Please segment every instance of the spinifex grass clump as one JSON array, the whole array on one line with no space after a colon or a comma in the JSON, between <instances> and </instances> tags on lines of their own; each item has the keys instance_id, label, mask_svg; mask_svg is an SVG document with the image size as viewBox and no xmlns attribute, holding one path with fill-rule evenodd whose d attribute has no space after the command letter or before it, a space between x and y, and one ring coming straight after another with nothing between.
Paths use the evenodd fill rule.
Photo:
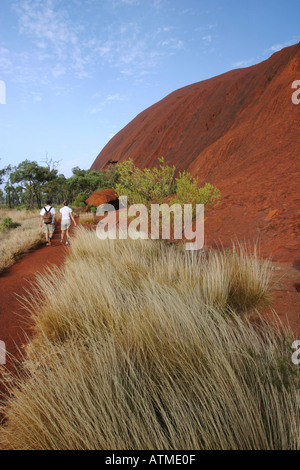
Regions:
<instances>
[{"instance_id":1,"label":"spinifex grass clump","mask_svg":"<svg viewBox=\"0 0 300 470\"><path fill-rule=\"evenodd\" d=\"M254 327L241 312L247 312L267 302L268 266L244 251L240 253L212 252L207 255L193 254L158 241L98 240L95 233L79 227L72 242L72 252L63 268L37 279L35 294L27 302L35 323L35 337L28 347L23 377L17 380L5 409L7 423L2 428L0 440L7 449L255 449L295 449L299 444L299 410L297 406L299 375L290 360L292 339L284 329L275 330L263 322ZM248 302L240 302L245 293ZM257 296L259 284L262 292Z\"/></svg>"},{"instance_id":2,"label":"spinifex grass clump","mask_svg":"<svg viewBox=\"0 0 300 470\"><path fill-rule=\"evenodd\" d=\"M91 225L95 224L95 218L93 213L81 213L80 215L79 213L79 218L78 223L81 224L91 224Z\"/></svg>"},{"instance_id":3,"label":"spinifex grass clump","mask_svg":"<svg viewBox=\"0 0 300 470\"><path fill-rule=\"evenodd\" d=\"M22 225L16 222L12 222L14 221L9 217L5 217L1 220L0 225L0 230L3 232L5 232L14 228L16 228Z\"/></svg>"},{"instance_id":4,"label":"spinifex grass clump","mask_svg":"<svg viewBox=\"0 0 300 470\"><path fill-rule=\"evenodd\" d=\"M0 231L0 273L15 263L18 258L25 253L39 245L43 237L43 233L39 228L39 211L32 211L0 210L0 215L1 219L0 226L4 231Z\"/></svg>"}]
</instances>

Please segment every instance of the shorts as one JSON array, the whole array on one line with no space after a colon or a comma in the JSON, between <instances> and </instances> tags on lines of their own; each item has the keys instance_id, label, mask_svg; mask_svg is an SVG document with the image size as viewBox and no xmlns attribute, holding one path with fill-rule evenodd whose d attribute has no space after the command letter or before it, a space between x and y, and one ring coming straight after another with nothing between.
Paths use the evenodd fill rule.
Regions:
<instances>
[{"instance_id":1,"label":"shorts","mask_svg":"<svg viewBox=\"0 0 300 470\"><path fill-rule=\"evenodd\" d=\"M53 234L55 230L55 225L53 224L45 224L44 222L43 227L43 231L44 233Z\"/></svg>"},{"instance_id":2,"label":"shorts","mask_svg":"<svg viewBox=\"0 0 300 470\"><path fill-rule=\"evenodd\" d=\"M64 231L68 230L69 229L71 225L71 221L67 220L62 220L61 226L61 230Z\"/></svg>"}]
</instances>

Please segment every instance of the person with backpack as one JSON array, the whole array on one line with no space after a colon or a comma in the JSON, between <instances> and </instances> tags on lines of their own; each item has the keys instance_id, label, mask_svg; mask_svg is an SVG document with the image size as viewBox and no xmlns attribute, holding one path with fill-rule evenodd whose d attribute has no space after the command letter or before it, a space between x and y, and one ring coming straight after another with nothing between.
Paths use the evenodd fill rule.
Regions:
<instances>
[{"instance_id":1,"label":"person with backpack","mask_svg":"<svg viewBox=\"0 0 300 470\"><path fill-rule=\"evenodd\" d=\"M64 237L66 233L66 245L69 245L69 229L71 225L71 219L73 222L76 227L76 223L72 213L72 209L68 206L68 201L64 201L63 203L64 205L65 206L60 209L61 223L61 243L64 243Z\"/></svg>"},{"instance_id":2,"label":"person with backpack","mask_svg":"<svg viewBox=\"0 0 300 470\"><path fill-rule=\"evenodd\" d=\"M42 227L45 234L46 242L46 246L50 246L52 245L51 241L54 233L55 231L56 217L56 213L55 209L51 206L51 201L52 200L48 199L44 208L41 210L40 215L41 216L40 225Z\"/></svg>"}]
</instances>

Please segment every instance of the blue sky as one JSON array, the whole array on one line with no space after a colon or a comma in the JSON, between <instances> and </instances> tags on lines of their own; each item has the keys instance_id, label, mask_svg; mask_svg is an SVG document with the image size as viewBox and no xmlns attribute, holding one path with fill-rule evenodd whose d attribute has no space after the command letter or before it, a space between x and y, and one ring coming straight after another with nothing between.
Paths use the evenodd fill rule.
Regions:
<instances>
[{"instance_id":1,"label":"blue sky","mask_svg":"<svg viewBox=\"0 0 300 470\"><path fill-rule=\"evenodd\" d=\"M139 113L178 88L212 77L232 69L252 65L266 59L277 50L300 41L299 0L128 0L0 0L0 80L6 84L6 104L0 104L0 168L10 164L16 165L27 158L42 163L47 157L59 162L59 171L70 177L72 167L89 168L100 151L110 139Z\"/></svg>"}]
</instances>

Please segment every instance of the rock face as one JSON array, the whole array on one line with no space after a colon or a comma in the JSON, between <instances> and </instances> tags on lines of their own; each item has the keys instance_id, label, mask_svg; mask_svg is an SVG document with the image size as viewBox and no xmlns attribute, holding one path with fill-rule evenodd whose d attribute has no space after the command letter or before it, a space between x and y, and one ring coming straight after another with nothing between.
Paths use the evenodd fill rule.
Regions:
<instances>
[{"instance_id":1,"label":"rock face","mask_svg":"<svg viewBox=\"0 0 300 470\"><path fill-rule=\"evenodd\" d=\"M140 168L156 166L158 157L164 156L166 163L173 165L180 171L187 170L199 178L200 183L210 182L221 190L222 202L209 213L205 228L206 243L210 245L221 241L225 245L236 238L240 240L260 240L262 254L281 260L295 260L299 251L300 153L300 105L292 103L292 83L300 79L300 43L276 53L266 61L252 67L235 70L175 91L140 114L124 128L105 146L92 165L92 169L102 169L111 163L132 158Z\"/></svg>"},{"instance_id":2,"label":"rock face","mask_svg":"<svg viewBox=\"0 0 300 470\"><path fill-rule=\"evenodd\" d=\"M117 208L118 204L118 196L115 190L109 188L107 189L100 190L92 194L86 201L86 202L89 206L93 206L98 207L99 205L106 204L111 204L115 207Z\"/></svg>"}]
</instances>

